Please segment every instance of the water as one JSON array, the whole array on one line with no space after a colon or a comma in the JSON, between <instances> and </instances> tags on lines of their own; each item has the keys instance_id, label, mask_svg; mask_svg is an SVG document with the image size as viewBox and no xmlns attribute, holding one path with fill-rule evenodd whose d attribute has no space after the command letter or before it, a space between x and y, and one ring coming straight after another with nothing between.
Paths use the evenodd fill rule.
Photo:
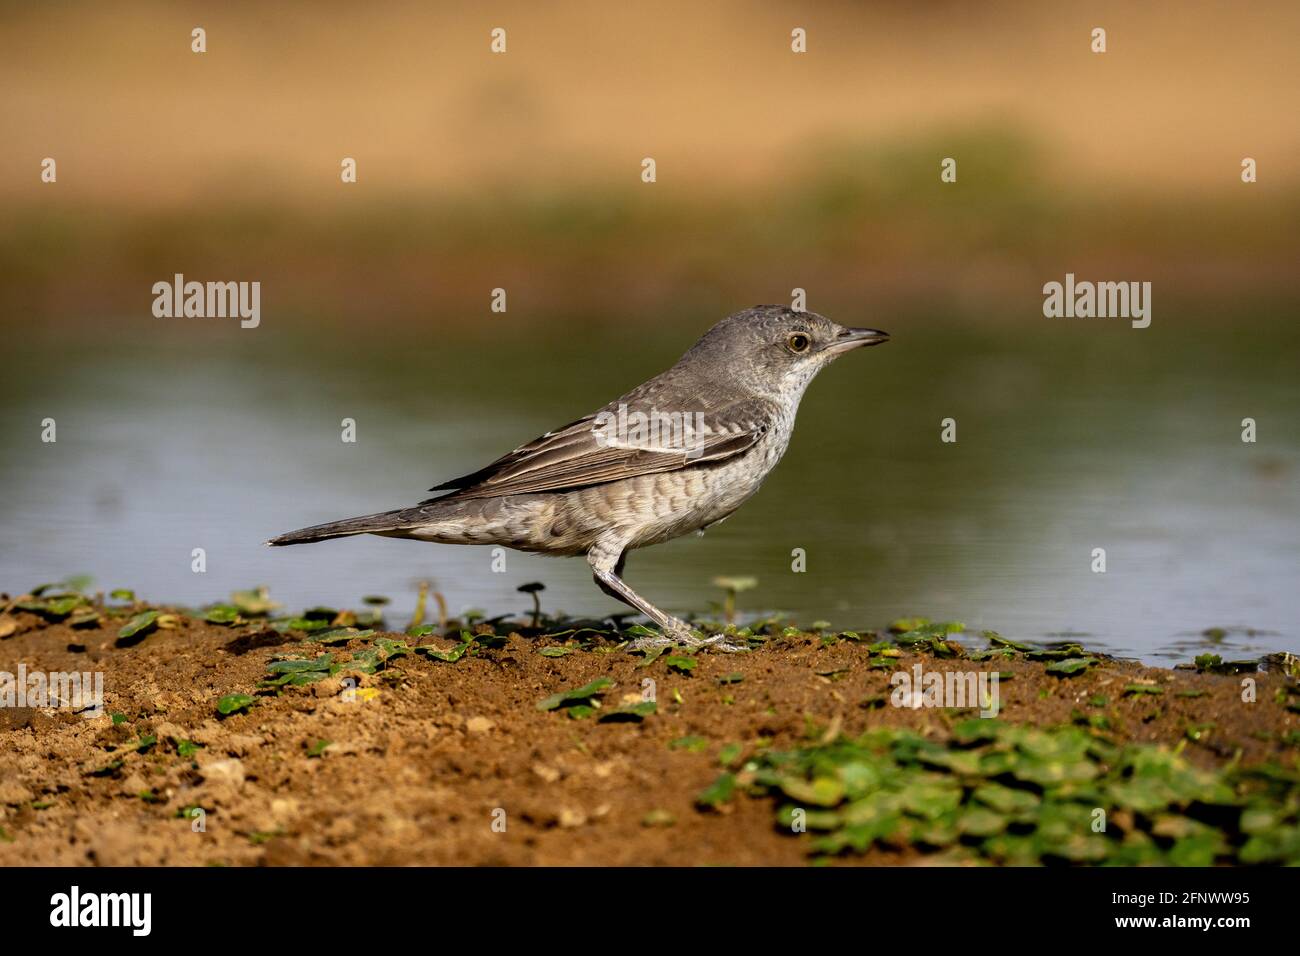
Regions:
<instances>
[{"instance_id":1,"label":"water","mask_svg":"<svg viewBox=\"0 0 1300 956\"><path fill-rule=\"evenodd\" d=\"M1166 664L1208 650L1232 657L1300 648L1300 420L1294 332L1264 318L1251 322L1163 322L1138 332L1121 323L944 324L920 318L884 322L895 341L845 358L816 380L804 402L792 447L758 496L704 538L690 537L631 555L627 577L637 589L669 610L706 612L721 593L710 582L717 575L754 575L761 587L741 596L741 611L783 610L804 623L824 618L838 627L880 626L897 616L917 614L1036 641L1068 633L1097 648ZM131 319L88 330L11 332L0 422L5 451L0 463L0 588L15 593L41 582L87 572L104 588L130 587L149 599L198 604L262 582L290 609L316 604L355 605L363 594L388 594L398 624L413 605L416 581L432 579L455 611L475 606L497 612L531 606L517 585L542 579L545 607L586 614L621 609L592 586L585 562L509 553L506 573L492 573L490 551L365 537L281 550L261 546L276 533L327 520L414 503L437 482L465 473L539 433L587 413L675 360L703 323L631 331L560 322L458 333L437 327L406 331L354 325L308 331L267 321L256 331L204 320L169 324ZM1259 443L1241 443L1241 419L1258 421ZM340 441L340 420L357 420L357 444ZM957 420L957 443L940 442L941 419ZM57 420L57 443L40 442L40 421ZM1209 627L1236 628L1218 645L1199 635ZM206 549L207 573L191 572L191 551ZM1106 574L1092 572L1093 548L1106 550ZM795 548L806 551L806 573L790 570Z\"/></svg>"}]
</instances>

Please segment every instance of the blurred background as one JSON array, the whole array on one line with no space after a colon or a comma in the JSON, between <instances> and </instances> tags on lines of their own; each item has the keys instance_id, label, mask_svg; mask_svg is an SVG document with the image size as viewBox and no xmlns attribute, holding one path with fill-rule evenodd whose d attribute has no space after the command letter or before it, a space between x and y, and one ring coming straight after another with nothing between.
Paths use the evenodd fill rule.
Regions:
<instances>
[{"instance_id":1,"label":"blurred background","mask_svg":"<svg viewBox=\"0 0 1300 956\"><path fill-rule=\"evenodd\" d=\"M584 614L620 609L593 588L584 563L509 554L506 574L492 573L489 551L364 537L272 552L260 542L286 529L417 502L427 488L596 408L667 365L726 313L806 289L808 309L893 333L892 344L842 360L810 388L790 452L760 494L723 526L632 556L627 577L646 596L679 612L709 612L716 574L756 576L740 607L865 628L917 613L1039 641L1067 633L1109 651L1165 662L1201 652L1211 628L1225 657L1298 648L1300 559L1300 281L1300 76L1294 54L1300 11L1295 3L741 3L708 4L303 4L71 3L0 7L0 436L0 589L14 593L79 572L157 600L200 603L261 582L289 607L353 604L370 592L393 596L398 626L420 580L433 580L453 608L526 609L519 583L545 581L544 606ZM1083 279L1152 282L1152 322L1044 318L1042 286L1070 272ZM262 320L154 318L152 284L179 274L196 281L260 281ZM493 27L507 29L507 53L488 51ZM957 183L940 183L942 158L957 159ZM1107 29L1107 53L1090 52L1092 28ZM357 183L340 182L342 158L357 159ZM1258 161L1258 183L1241 182L1242 158ZM957 420L957 443L939 442L943 418ZM1240 441L1244 417L1258 421L1258 443ZM793 28L807 30L807 54L790 51ZM357 443L340 441L341 419L356 419ZM190 52L193 28L207 30L207 53ZM1091 572L1094 547L1107 549L1107 574ZM641 182L642 158L656 159L657 183ZM194 547L207 550L207 573L190 571ZM57 443L40 442L44 418L57 420ZM43 158L57 160L57 183L41 182ZM489 310L496 287L507 289L508 312ZM806 549L807 572L791 572L793 548Z\"/></svg>"}]
</instances>

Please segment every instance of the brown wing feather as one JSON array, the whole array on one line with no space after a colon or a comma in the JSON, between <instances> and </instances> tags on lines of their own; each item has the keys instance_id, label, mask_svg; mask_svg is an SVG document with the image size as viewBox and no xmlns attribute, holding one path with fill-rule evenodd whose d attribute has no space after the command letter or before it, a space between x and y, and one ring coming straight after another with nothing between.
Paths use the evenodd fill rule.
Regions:
<instances>
[{"instance_id":1,"label":"brown wing feather","mask_svg":"<svg viewBox=\"0 0 1300 956\"><path fill-rule=\"evenodd\" d=\"M694 437L691 456L684 450L617 446L596 440L597 415L588 416L523 445L484 468L430 489L450 491L446 498L476 498L565 490L714 462L739 454L757 442L768 429L771 418L771 407L757 401L738 402L705 415L704 424L712 433Z\"/></svg>"},{"instance_id":2,"label":"brown wing feather","mask_svg":"<svg viewBox=\"0 0 1300 956\"><path fill-rule=\"evenodd\" d=\"M434 486L429 491L437 491L465 489L478 484L501 472L513 463L525 460L537 452L549 447L559 449L580 441L583 434L590 434L591 425L595 419L594 415L570 423L561 428L547 433L517 448L479 470Z\"/></svg>"}]
</instances>

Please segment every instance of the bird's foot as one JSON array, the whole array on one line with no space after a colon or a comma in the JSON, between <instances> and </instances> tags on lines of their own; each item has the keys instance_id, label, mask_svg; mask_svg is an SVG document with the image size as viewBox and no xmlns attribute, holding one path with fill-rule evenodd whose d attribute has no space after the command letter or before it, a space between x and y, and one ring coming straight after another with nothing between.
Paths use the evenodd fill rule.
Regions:
<instances>
[{"instance_id":1,"label":"bird's foot","mask_svg":"<svg viewBox=\"0 0 1300 956\"><path fill-rule=\"evenodd\" d=\"M700 648L708 648L725 653L749 652L750 648L747 644L738 644L728 640L729 635L720 634L709 638L698 640L696 646Z\"/></svg>"},{"instance_id":2,"label":"bird's foot","mask_svg":"<svg viewBox=\"0 0 1300 956\"><path fill-rule=\"evenodd\" d=\"M628 651L644 651L677 646L678 640L662 635L646 636L635 638L624 649Z\"/></svg>"},{"instance_id":3,"label":"bird's foot","mask_svg":"<svg viewBox=\"0 0 1300 956\"><path fill-rule=\"evenodd\" d=\"M629 651L654 649L681 646L696 650L707 648L726 653L733 653L750 650L747 646L738 645L730 642L727 635L722 634L707 638L698 637L693 629L683 622L678 622L663 629L660 635L638 637L624 648Z\"/></svg>"}]
</instances>

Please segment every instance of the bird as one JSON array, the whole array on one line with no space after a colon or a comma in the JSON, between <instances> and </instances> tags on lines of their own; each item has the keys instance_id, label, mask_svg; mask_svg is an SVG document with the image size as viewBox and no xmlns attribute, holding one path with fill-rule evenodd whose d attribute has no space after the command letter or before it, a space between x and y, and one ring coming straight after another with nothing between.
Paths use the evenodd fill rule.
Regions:
<instances>
[{"instance_id":1,"label":"bird","mask_svg":"<svg viewBox=\"0 0 1300 956\"><path fill-rule=\"evenodd\" d=\"M713 325L671 368L628 391L596 412L539 436L478 470L428 489L440 493L411 507L329 522L282 534L265 543L286 546L365 534L449 544L505 546L520 551L560 556L585 556L598 588L657 624L660 632L636 638L627 649L679 646L739 650L722 635L706 638L638 594L623 579L628 552L703 530L727 518L757 492L788 448L803 393L817 373L846 352L887 342L889 334L875 329L844 327L821 315L777 305L761 305L732 314Z\"/></svg>"}]
</instances>

